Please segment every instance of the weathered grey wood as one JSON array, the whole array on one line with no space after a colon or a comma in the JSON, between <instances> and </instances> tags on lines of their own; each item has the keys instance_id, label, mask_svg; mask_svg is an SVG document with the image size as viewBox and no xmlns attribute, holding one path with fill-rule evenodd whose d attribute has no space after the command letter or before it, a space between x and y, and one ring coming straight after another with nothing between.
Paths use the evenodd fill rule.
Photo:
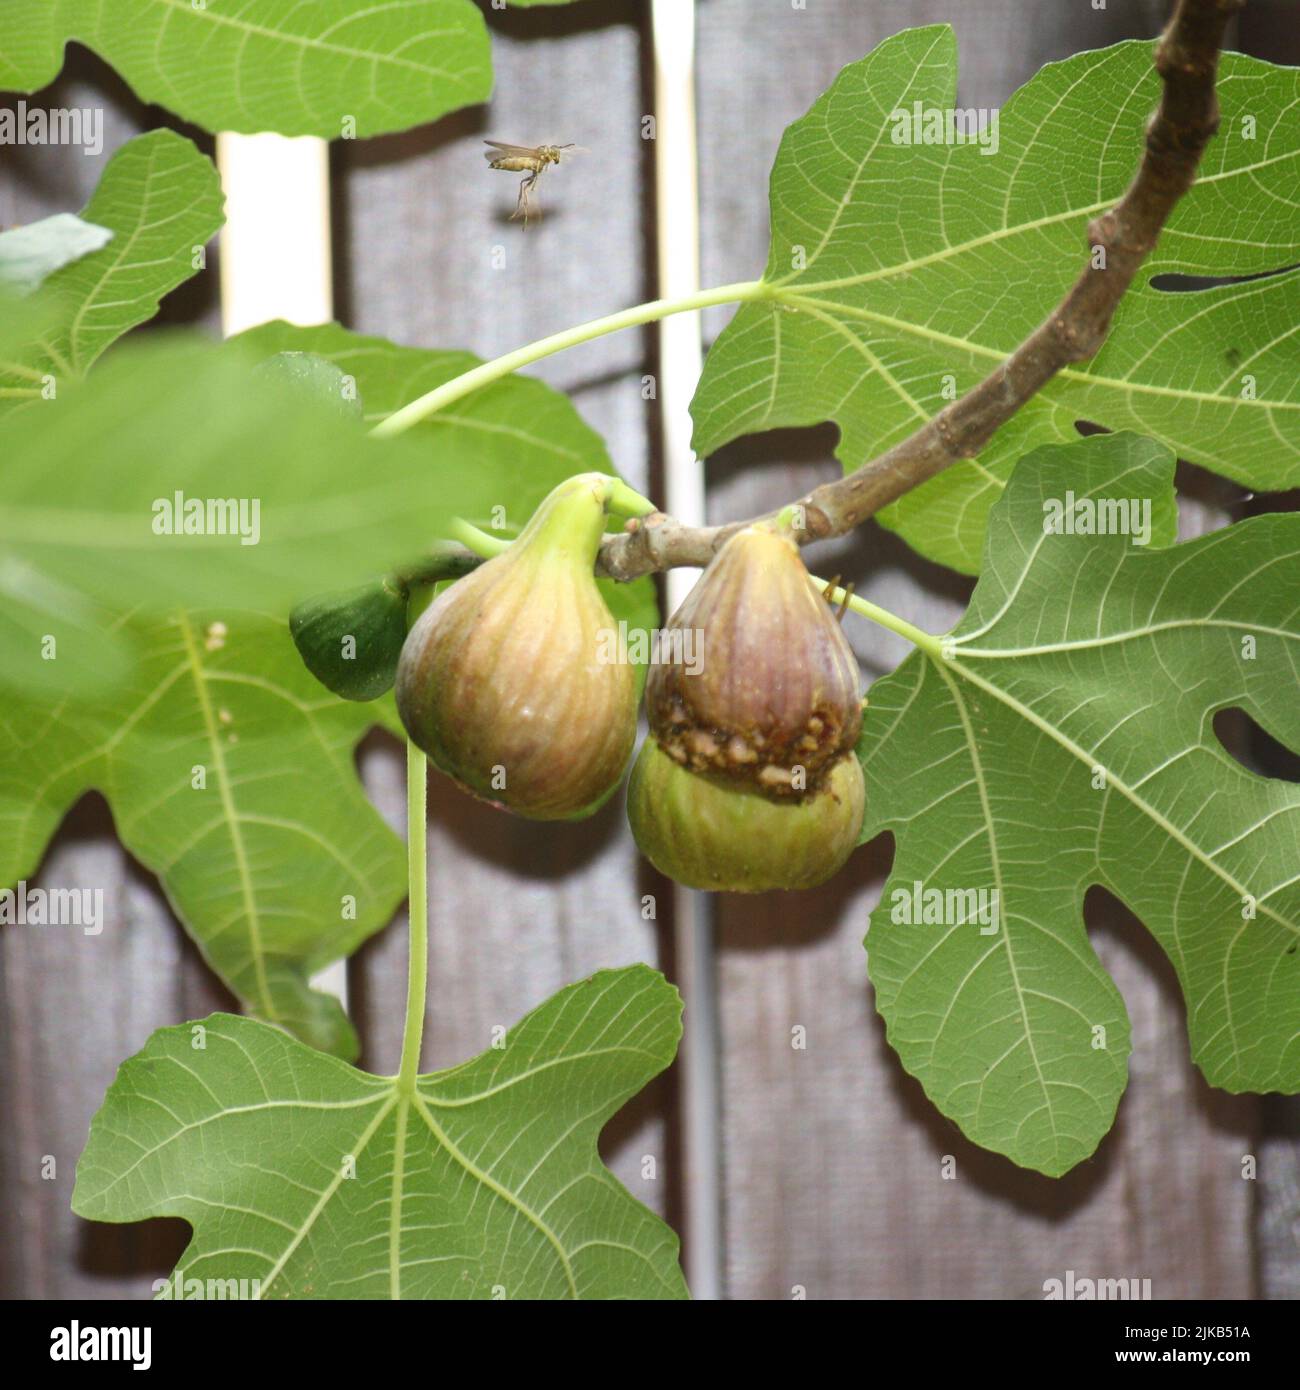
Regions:
<instances>
[{"instance_id":1,"label":"weathered grey wood","mask_svg":"<svg viewBox=\"0 0 1300 1390\"><path fill-rule=\"evenodd\" d=\"M880 842L858 852L848 871L819 893L719 900L728 1294L733 1298L848 1297L1042 1297L1044 1280L1066 1274L1151 1278L1156 1297L1247 1296L1254 1290L1250 1184L1241 1178L1241 1155L1250 1149L1257 1103L1209 1091L1188 1062L1183 1011L1172 972L1144 931L1115 904L1092 903L1093 940L1124 996L1135 1025L1132 1078L1118 1125L1094 1160L1057 1183L978 1150L934 1110L888 1048L866 983L861 941L892 852ZM804 10L719 0L701 7L701 71L716 75L744 53L744 80L702 84L701 124L707 282L752 276L766 260L766 219L753 213L776 140L843 66L904 25L953 19L959 36L962 104L994 106L1045 61L1133 34L1153 34L1161 6L1051 7L1011 0L980 5L819 3ZM712 521L726 521L778 503L835 472L829 430L746 441L713 462ZM936 632L961 613L963 585L913 557L896 541L873 528L812 559L821 574L843 571L867 594ZM868 677L894 666L904 644L860 621L852 627ZM956 1159L956 1177L945 1181L939 1165L946 1154ZM807 1029L807 1050L791 1047L796 1026Z\"/></svg>"},{"instance_id":2,"label":"weathered grey wood","mask_svg":"<svg viewBox=\"0 0 1300 1390\"><path fill-rule=\"evenodd\" d=\"M103 889L105 916L102 934L88 935L71 926L7 928L0 936L4 965L0 993L4 1168L8 1192L3 1215L5 1296L117 1298L148 1295L150 1280L166 1276L184 1243L182 1223L158 1221L140 1227L114 1228L80 1221L69 1209L75 1167L91 1118L121 1061L139 1049L156 1027L232 1006L176 925L153 879L124 856L114 837L107 807L97 796L84 799L64 824L39 876L40 886ZM54 1177L46 1178L48 1158L54 1161Z\"/></svg>"}]
</instances>

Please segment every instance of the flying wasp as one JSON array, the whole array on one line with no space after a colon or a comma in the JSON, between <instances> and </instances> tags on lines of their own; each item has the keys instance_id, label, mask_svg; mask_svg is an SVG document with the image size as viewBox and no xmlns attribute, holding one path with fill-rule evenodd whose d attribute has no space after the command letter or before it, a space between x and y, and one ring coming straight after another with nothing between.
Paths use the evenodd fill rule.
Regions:
<instances>
[{"instance_id":1,"label":"flying wasp","mask_svg":"<svg viewBox=\"0 0 1300 1390\"><path fill-rule=\"evenodd\" d=\"M550 165L560 163L564 151L575 149L574 144L560 145L549 144L536 147L528 147L491 140L484 141L491 148L484 154L491 169L526 173L526 177L521 181L516 209L510 220L522 217L526 228L528 224L530 211L530 195L543 170Z\"/></svg>"}]
</instances>

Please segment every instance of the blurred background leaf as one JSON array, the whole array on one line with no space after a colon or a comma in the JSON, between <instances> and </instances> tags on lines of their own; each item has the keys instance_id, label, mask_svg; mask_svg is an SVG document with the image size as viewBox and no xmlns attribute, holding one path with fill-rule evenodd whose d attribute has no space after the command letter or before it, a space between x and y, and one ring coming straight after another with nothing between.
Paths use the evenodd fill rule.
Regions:
<instances>
[{"instance_id":1,"label":"blurred background leaf","mask_svg":"<svg viewBox=\"0 0 1300 1390\"><path fill-rule=\"evenodd\" d=\"M286 135L369 136L431 122L452 109L486 100L491 90L490 46L482 17L470 0L371 0L360 6L352 0L205 0L201 5L167 0L5 0L5 42L0 52L0 89L33 92L51 82L61 68L65 44L76 39L112 65L144 101L157 103L210 131L277 131Z\"/></svg>"},{"instance_id":2,"label":"blurred background leaf","mask_svg":"<svg viewBox=\"0 0 1300 1390\"><path fill-rule=\"evenodd\" d=\"M70 213L59 213L32 223L0 232L0 290L19 295L32 292L53 272L105 246L114 237L111 230L85 221Z\"/></svg>"},{"instance_id":3,"label":"blurred background leaf","mask_svg":"<svg viewBox=\"0 0 1300 1390\"><path fill-rule=\"evenodd\" d=\"M205 245L223 224L223 199L216 168L190 141L165 129L135 137L115 152L82 216L87 221L110 231L112 239L101 248L49 274L42 288L48 321L38 334L13 325L0 341L0 411L40 404L65 384L81 377L114 340L155 316L162 297L202 269Z\"/></svg>"}]
</instances>

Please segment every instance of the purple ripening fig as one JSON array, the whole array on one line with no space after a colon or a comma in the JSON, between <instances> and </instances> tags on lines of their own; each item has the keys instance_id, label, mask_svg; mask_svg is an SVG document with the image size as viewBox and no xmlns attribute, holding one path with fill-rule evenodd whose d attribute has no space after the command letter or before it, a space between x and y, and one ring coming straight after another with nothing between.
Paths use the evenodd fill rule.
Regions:
<instances>
[{"instance_id":1,"label":"purple ripening fig","mask_svg":"<svg viewBox=\"0 0 1300 1390\"><path fill-rule=\"evenodd\" d=\"M670 622L669 635L676 629L692 632L693 642L666 643L668 651L694 651L694 663L675 658L650 669L645 702L652 734L669 757L688 770L710 774L773 799L799 799L818 790L830 769L855 745L861 726L860 672L854 654L829 604L813 583L793 542L776 531L756 524L738 532L725 543Z\"/></svg>"}]
</instances>

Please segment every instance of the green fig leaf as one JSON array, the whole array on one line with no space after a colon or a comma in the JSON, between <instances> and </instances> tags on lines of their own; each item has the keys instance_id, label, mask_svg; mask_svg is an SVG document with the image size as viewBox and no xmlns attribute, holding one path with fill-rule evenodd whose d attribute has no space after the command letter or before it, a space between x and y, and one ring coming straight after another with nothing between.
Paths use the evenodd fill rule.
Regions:
<instances>
[{"instance_id":1,"label":"green fig leaf","mask_svg":"<svg viewBox=\"0 0 1300 1390\"><path fill-rule=\"evenodd\" d=\"M464 458L464 467L499 480L499 486L485 491L488 502L466 507L459 514L490 534L508 538L517 534L549 491L569 476L590 471L615 472L599 435L582 421L569 399L539 381L513 374L475 392L414 426L407 434L437 458ZM480 365L480 359L466 352L401 347L381 338L353 333L336 323L305 328L277 320L245 332L233 340L258 353L307 352L331 363L356 383L364 406L364 421L371 426L437 386ZM603 579L597 583L616 623L626 623L631 657L636 658L649 647L633 634L652 630L660 619L653 580L641 579L624 585ZM636 659L639 680L644 680L645 664Z\"/></svg>"},{"instance_id":2,"label":"green fig leaf","mask_svg":"<svg viewBox=\"0 0 1300 1390\"><path fill-rule=\"evenodd\" d=\"M0 882L9 884L34 876L48 839L76 800L93 789L108 799L122 845L159 879L171 905L206 959L247 1008L325 1050L353 1057L357 1038L335 999L309 989L309 977L387 924L405 894L405 850L362 791L354 762L355 748L374 722L366 707L340 701L321 688L297 658L283 621L222 607L130 622L136 652L127 683L94 699L7 697L0 774Z\"/></svg>"},{"instance_id":3,"label":"green fig leaf","mask_svg":"<svg viewBox=\"0 0 1300 1390\"><path fill-rule=\"evenodd\" d=\"M453 109L487 100L491 90L490 45L482 16L469 0L370 0L362 6L350 0L260 0L253 6L246 0L114 0L7 0L5 42L0 51L0 90L32 92L51 82L60 70L65 44L75 39L110 63L143 101L158 104L209 131L268 132L336 138L366 137L431 122Z\"/></svg>"},{"instance_id":4,"label":"green fig leaf","mask_svg":"<svg viewBox=\"0 0 1300 1390\"><path fill-rule=\"evenodd\" d=\"M1169 955L1186 999L1192 1056L1211 1084L1232 1091L1300 1091L1300 786L1250 773L1228 755L1212 730L1215 713L1239 708L1282 743L1300 752L1299 515L1264 514L1184 544L1172 545L1174 455L1165 445L1127 433L1041 447L1024 459L991 514L981 577L964 620L872 687L859 750L868 784L867 838L888 829L896 838L895 862L867 936L869 970L890 1041L937 1106L977 1143L1054 1176L1090 1156L1109 1128L1126 1082L1130 1032L1122 999L1089 944L1083 921L1084 892L1099 885L1127 904Z\"/></svg>"},{"instance_id":5,"label":"green fig leaf","mask_svg":"<svg viewBox=\"0 0 1300 1390\"><path fill-rule=\"evenodd\" d=\"M401 559L394 536L434 535L450 511L489 523L498 504L514 529L561 478L583 471L613 472L603 445L564 397L523 377L465 399L451 422L417 427L410 439L379 444L334 410L277 390L251 391L244 359L312 352L352 382L369 410L384 413L475 362L461 353L427 353L326 328L267 325L225 350L187 346L140 358L123 346L79 389L91 403L85 424L63 436L51 402L0 425L0 531L11 523L15 546L30 544L27 599L18 584L16 552L4 546L0 586L11 585L0 611L0 673L13 685L26 672L25 690L7 694L0 744L0 883L35 875L50 835L81 794L96 789L108 799L125 847L159 877L170 901L206 958L247 1007L322 1048L352 1056L356 1041L335 1002L308 990L309 975L385 925L404 893L404 847L363 796L352 757L356 745L375 722L402 736L390 696L359 705L334 698L306 670L282 619L246 612L254 599L284 615L292 598L336 588L349 558L374 574L376 557ZM279 496L289 510L336 495L339 542L290 550L288 567L254 580L241 561L208 550L201 566L153 556L149 497L185 492ZM657 623L653 586L645 580L611 595L628 621L647 628ZM72 522L87 514L101 547L60 563L35 534L75 553ZM400 479L396 516L369 505L366 491L387 467ZM141 526L150 542L115 557L101 542ZM288 892L281 868L288 853L304 866ZM115 600L141 606L129 621L100 604ZM27 329L42 307L26 299L18 307ZM51 635L57 659L38 659ZM4 447L21 427L23 448ZM191 786L196 767L204 770L204 787ZM76 392L58 399L71 414Z\"/></svg>"},{"instance_id":6,"label":"green fig leaf","mask_svg":"<svg viewBox=\"0 0 1300 1390\"><path fill-rule=\"evenodd\" d=\"M30 410L81 377L115 340L155 315L162 297L195 274L201 251L223 223L223 198L215 166L188 140L164 129L129 140L111 159L80 218L111 233L111 239L102 248L81 256L47 276L41 289L48 320L39 336L7 334L0 348L0 411Z\"/></svg>"},{"instance_id":7,"label":"green fig leaf","mask_svg":"<svg viewBox=\"0 0 1300 1390\"><path fill-rule=\"evenodd\" d=\"M612 1114L672 1061L680 1034L680 1000L675 989L647 966L601 972L556 994L511 1029L503 1042L458 1067L418 1077L411 1089L321 1055L257 1021L224 1015L159 1031L119 1071L95 1120L77 1172L73 1209L86 1219L121 1223L168 1215L189 1221L194 1235L162 1295L173 1298L220 1280L258 1299L677 1299L686 1297L674 1232L628 1193L600 1161L595 1141Z\"/></svg>"},{"instance_id":8,"label":"green fig leaf","mask_svg":"<svg viewBox=\"0 0 1300 1390\"><path fill-rule=\"evenodd\" d=\"M41 585L65 589L119 613L138 606L153 612L215 604L282 613L306 594L361 581L418 557L447 529L453 507L480 508L505 485L485 472L460 467L450 452L432 461L416 441L370 439L362 423L255 372L244 350L180 337L122 346L84 382L0 422L0 543L6 559L0 570L0 683L47 690L89 689L105 682L95 663L57 619L44 630L32 615L31 593Z\"/></svg>"},{"instance_id":9,"label":"green fig leaf","mask_svg":"<svg viewBox=\"0 0 1300 1390\"><path fill-rule=\"evenodd\" d=\"M294 351L278 353L258 363L253 373L258 379L301 400L313 401L331 408L346 417L361 420L364 408L357 394L355 381L334 364L312 353Z\"/></svg>"},{"instance_id":10,"label":"green fig leaf","mask_svg":"<svg viewBox=\"0 0 1300 1390\"><path fill-rule=\"evenodd\" d=\"M929 144L930 118L953 110L957 83L956 46L948 26L899 33L847 68L784 137L771 176L772 235L765 298L743 305L710 351L693 408L696 451L707 454L747 432L833 420L841 429L838 456L850 471L902 440L995 368L1052 310L1085 264L1087 223L1118 200L1133 176L1159 88L1148 43L1125 43L1044 66L985 126L985 139ZM958 462L879 515L921 553L959 570L976 572L988 514L1018 459L1033 446L1075 438L1077 421L1137 430L1162 441L1182 457L1262 492L1300 484L1300 272L1300 228L1294 192L1300 170L1300 71L1225 52L1217 91L1224 118L1190 190L1119 306L1107 343L1093 359L1062 371L971 460ZM1258 277L1188 294L1156 286L1156 276Z\"/></svg>"},{"instance_id":11,"label":"green fig leaf","mask_svg":"<svg viewBox=\"0 0 1300 1390\"><path fill-rule=\"evenodd\" d=\"M0 232L0 289L18 295L33 292L55 271L105 246L114 235L110 229L94 225L70 213L59 213L30 224Z\"/></svg>"}]
</instances>

